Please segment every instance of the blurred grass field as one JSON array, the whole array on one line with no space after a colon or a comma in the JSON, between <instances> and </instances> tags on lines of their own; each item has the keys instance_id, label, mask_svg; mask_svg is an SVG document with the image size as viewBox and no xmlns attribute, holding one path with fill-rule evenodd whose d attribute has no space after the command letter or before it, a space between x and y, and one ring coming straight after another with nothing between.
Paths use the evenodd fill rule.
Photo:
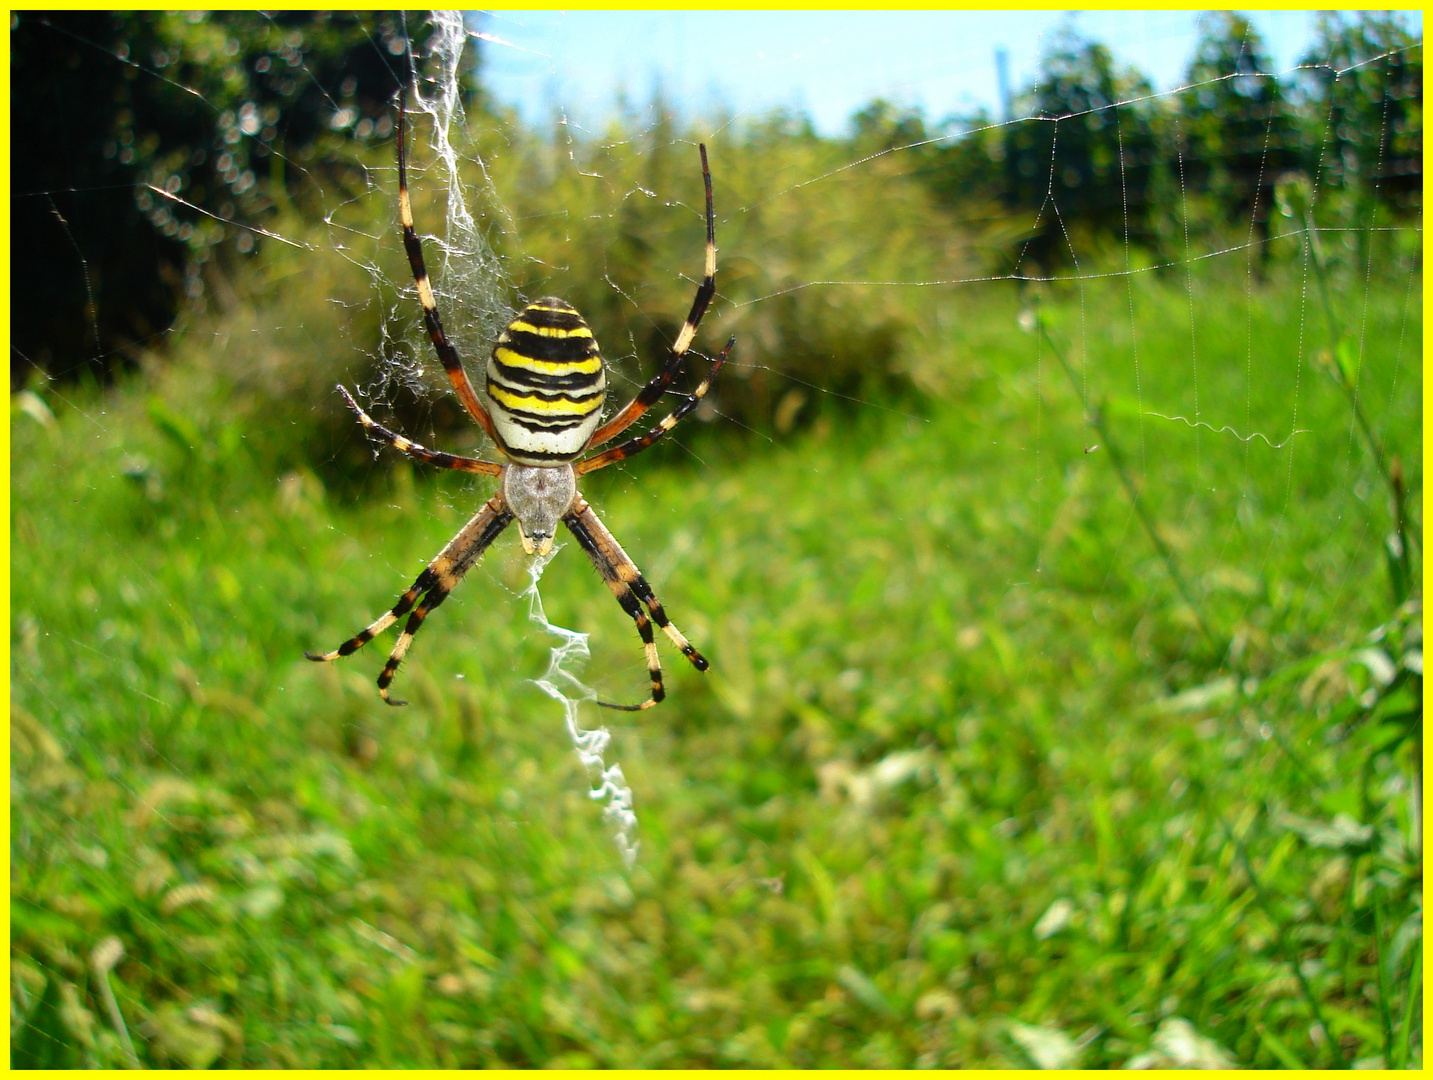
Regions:
<instances>
[{"instance_id":1,"label":"blurred grass field","mask_svg":"<svg viewBox=\"0 0 1433 1080\"><path fill-rule=\"evenodd\" d=\"M388 638L333 666L306 663L380 613L488 494L487 484L373 457L328 387L351 367L321 252L275 255L271 280L159 371L107 388L38 389L12 406L12 1060L15 1065L354 1066L876 1067L1218 1064L1270 1067L1421 1064L1421 659L1421 613L1390 595L1384 551L1389 501L1328 366L1357 364L1359 394L1416 492L1421 488L1421 276L1402 255L1337 280L1343 346L1335 345L1297 260L1254 277L1241 256L1184 270L1046 289L993 282L860 308L854 287L717 312L702 340L742 334L716 417L583 489L714 668L703 678L665 650L669 701L639 717L583 711L586 725L605 724L636 799L640 857L626 873L551 702L532 685L555 642L527 621L525 560L512 536L499 541L419 637L395 684L410 707L385 709L373 686ZM606 700L637 700L645 685L636 633L570 542L541 580L548 617L593 635L585 677ZM863 347L892 351L893 384L794 367L804 382L783 384L770 359L825 310L870 330ZM1121 457L1196 604L1188 606L1122 486L1111 452ZM782 277L755 257L747 274L750 297L782 289ZM802 262L791 280L835 278ZM292 361L289 382L253 389ZM1097 408L1114 445L1085 421ZM568 266L591 280L616 269ZM1069 358L1083 401L1053 351Z\"/></svg>"}]
</instances>

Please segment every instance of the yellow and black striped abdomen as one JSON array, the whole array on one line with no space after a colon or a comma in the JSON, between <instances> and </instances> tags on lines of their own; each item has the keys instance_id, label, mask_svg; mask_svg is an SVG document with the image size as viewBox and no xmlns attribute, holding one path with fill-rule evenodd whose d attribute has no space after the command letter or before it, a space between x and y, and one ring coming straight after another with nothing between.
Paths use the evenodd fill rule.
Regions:
<instances>
[{"instance_id":1,"label":"yellow and black striped abdomen","mask_svg":"<svg viewBox=\"0 0 1433 1080\"><path fill-rule=\"evenodd\" d=\"M487 366L486 390L500 448L516 462L533 466L554 465L579 457L599 422L606 388L604 367L593 333L573 306L557 298L542 298L527 306L499 337Z\"/></svg>"}]
</instances>

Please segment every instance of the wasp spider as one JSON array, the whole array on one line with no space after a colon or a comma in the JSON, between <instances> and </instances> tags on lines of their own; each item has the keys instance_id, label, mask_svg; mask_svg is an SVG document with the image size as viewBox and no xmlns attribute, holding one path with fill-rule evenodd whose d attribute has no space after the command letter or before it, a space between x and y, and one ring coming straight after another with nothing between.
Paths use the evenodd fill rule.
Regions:
<instances>
[{"instance_id":1,"label":"wasp spider","mask_svg":"<svg viewBox=\"0 0 1433 1080\"><path fill-rule=\"evenodd\" d=\"M601 705L632 711L649 708L664 699L662 674L652 627L654 621L699 671L708 670L708 662L673 625L640 571L578 492L577 477L640 453L668 432L700 403L735 342L729 340L700 384L649 432L586 458L581 456L625 431L663 396L680 368L715 291L715 255L712 186L705 146L699 146L705 192L705 271L689 313L661 370L611 420L599 424L606 387L605 365L591 330L570 303L547 297L529 304L498 338L487 366L483 398L478 396L442 326L414 224L407 184L405 150L405 102L401 95L397 131L400 223L429 337L460 400L508 461L499 464L424 448L371 419L342 385L337 388L366 430L408 456L435 466L499 478L499 490L437 555L390 610L332 652L304 655L322 663L353 653L407 614L407 622L377 680L380 694L390 705L404 704L388 695L394 675L426 617L441 604L503 529L516 519L524 551L544 555L550 552L558 521L567 526L636 627L643 641L651 687L650 697L639 705Z\"/></svg>"}]
</instances>

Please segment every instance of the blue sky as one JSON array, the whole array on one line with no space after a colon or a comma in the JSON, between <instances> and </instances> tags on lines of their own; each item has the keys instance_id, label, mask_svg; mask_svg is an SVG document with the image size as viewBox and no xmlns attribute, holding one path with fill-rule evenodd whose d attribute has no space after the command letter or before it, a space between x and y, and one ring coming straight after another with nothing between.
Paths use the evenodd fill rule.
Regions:
<instances>
[{"instance_id":1,"label":"blue sky","mask_svg":"<svg viewBox=\"0 0 1433 1080\"><path fill-rule=\"evenodd\" d=\"M1000 112L995 50L1007 51L1012 89L1028 84L1053 33L1071 21L1083 36L1106 43L1121 61L1137 66L1161 91L1179 84L1193 51L1205 13L1194 11L1029 11L783 12L694 10L674 12L551 11L486 13L475 25L501 42L485 42L486 84L500 101L517 107L525 119L541 123L559 111L584 128L600 125L623 92L635 103L646 103L657 86L683 111L710 112L720 103L740 114L791 105L806 111L824 134L843 133L851 113L878 96L921 107L934 119L984 106L993 116ZM1313 12L1280 10L1249 13L1278 72L1298 64L1313 37ZM1408 13L1409 21L1421 31L1422 13Z\"/></svg>"}]
</instances>

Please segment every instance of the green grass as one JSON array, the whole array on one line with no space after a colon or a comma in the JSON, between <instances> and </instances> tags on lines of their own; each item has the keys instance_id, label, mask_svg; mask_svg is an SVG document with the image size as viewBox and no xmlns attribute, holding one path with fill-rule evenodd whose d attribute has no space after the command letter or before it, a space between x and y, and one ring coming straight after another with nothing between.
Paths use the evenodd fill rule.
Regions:
<instances>
[{"instance_id":1,"label":"green grass","mask_svg":"<svg viewBox=\"0 0 1433 1080\"><path fill-rule=\"evenodd\" d=\"M738 440L716 426L589 481L585 492L714 668L700 677L666 649L669 701L647 714L582 714L606 726L636 799L641 856L625 873L551 702L532 686L553 643L526 620L526 560L505 536L422 632L396 683L409 708L385 709L372 686L389 637L336 665L307 664L302 649L332 647L383 609L485 496L485 485L370 464L359 489L324 481L333 459L276 474L259 446L263 427L184 426L181 410L144 384L48 397L58 423L12 417L12 1035L15 1065L122 1065L127 1060L90 955L111 934L124 948L107 980L142 1064L257 1066L1007 1066L1055 1057L1094 1068L1165 1053L1182 1018L1232 1063L1266 1067L1421 1063L1421 876L1412 803L1422 680L1375 681L1376 657L1416 646L1417 614L1396 621L1384 571L1385 497L1338 389L1312 358L1328 341L1294 274L1247 290L1242 274L1196 278L1194 340L1184 281L1137 280L1133 323L1122 278L1043 298L1041 313L1104 419L1215 640L1180 597L1048 344L1019 328L1016 293L985 284L941 302L944 393L909 416L826 400L798 435ZM1421 482L1421 324L1405 271L1348 294L1367 306L1361 388L1385 444ZM646 689L636 633L571 543L541 582L550 619L592 633L587 679L605 699L636 700ZM1283 449L1151 415L1196 417L1267 437Z\"/></svg>"}]
</instances>

